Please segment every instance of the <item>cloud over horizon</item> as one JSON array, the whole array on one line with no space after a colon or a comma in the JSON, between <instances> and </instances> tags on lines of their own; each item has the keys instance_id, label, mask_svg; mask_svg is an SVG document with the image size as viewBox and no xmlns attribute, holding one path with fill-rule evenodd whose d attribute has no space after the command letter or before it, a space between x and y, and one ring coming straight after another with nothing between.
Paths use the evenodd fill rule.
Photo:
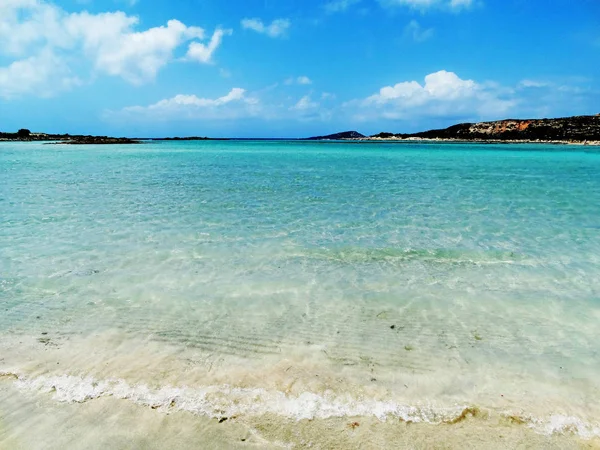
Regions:
<instances>
[{"instance_id":1,"label":"cloud over horizon","mask_svg":"<svg viewBox=\"0 0 600 450\"><path fill-rule=\"evenodd\" d=\"M117 111L107 111L103 114L106 119L127 117L136 120L143 120L149 118L155 121L191 119L228 120L243 117L248 117L256 115L260 107L258 99L247 95L246 90L238 87L231 89L226 95L216 98L205 98L190 94L179 94L173 97L161 100L147 106L130 106Z\"/></svg>"},{"instance_id":2,"label":"cloud over horizon","mask_svg":"<svg viewBox=\"0 0 600 450\"><path fill-rule=\"evenodd\" d=\"M519 89L503 87L493 82L479 82L469 79L463 79L453 72L441 70L425 76L423 82L413 81L404 81L380 88L378 92L366 97L343 102L336 101L336 96L329 93L319 94L320 101L313 100L314 92L305 93L299 97L288 96L285 101L281 101L282 90L289 89L289 84L264 89L249 95L244 89L234 88L225 96L213 99L200 97L192 94L180 94L146 106L130 106L117 111L107 113L106 118L127 116L129 120L176 121L201 118L215 121L253 117L266 122L286 120L305 121L329 121L333 116L350 125L360 126L360 124L394 120L399 124L404 121L418 122L426 118L445 120L461 117L477 120L498 119L512 112L520 105ZM537 104L531 100L530 105Z\"/></svg>"},{"instance_id":3,"label":"cloud over horizon","mask_svg":"<svg viewBox=\"0 0 600 450\"><path fill-rule=\"evenodd\" d=\"M517 104L517 100L512 96L507 96L501 88L490 84L478 83L473 80L464 80L454 73L443 70L425 76L423 85L416 81L404 81L391 86L382 87L379 92L364 99L350 102L345 106L356 108L357 112L355 116L363 120L373 120L378 118L398 120L426 116L440 117L462 115L473 117L492 117L508 113Z\"/></svg>"}]
</instances>

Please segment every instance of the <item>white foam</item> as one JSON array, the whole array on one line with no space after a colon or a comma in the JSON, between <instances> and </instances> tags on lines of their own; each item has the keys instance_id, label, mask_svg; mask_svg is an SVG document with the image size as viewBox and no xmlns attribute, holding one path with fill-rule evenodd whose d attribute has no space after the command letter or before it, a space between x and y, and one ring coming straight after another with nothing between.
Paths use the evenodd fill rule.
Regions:
<instances>
[{"instance_id":1,"label":"white foam","mask_svg":"<svg viewBox=\"0 0 600 450\"><path fill-rule=\"evenodd\" d=\"M336 396L330 391L322 395L309 392L294 396L278 391L269 391L262 388L238 388L229 386L183 387L167 386L156 388L143 384L133 386L122 380L117 379L97 380L91 377L81 377L66 375L29 378L10 372L0 372L0 376L14 376L16 387L23 391L46 393L51 393L57 402L84 402L102 397L111 397L129 400L137 404L164 411L184 411L215 418L239 416L256 416L272 414L294 420L313 419L324 419L338 417L375 417L382 421L393 418L407 422L436 424L451 423L465 414L470 408L464 404L452 407L439 407L432 405L407 406L390 401L382 401L366 399L357 400L348 395ZM525 419L529 427L542 434L574 434L585 439L600 437L600 425L586 422L576 417L561 415L551 415L545 419L529 417Z\"/></svg>"},{"instance_id":2,"label":"white foam","mask_svg":"<svg viewBox=\"0 0 600 450\"><path fill-rule=\"evenodd\" d=\"M132 386L122 380L96 380L90 377L85 378L67 375L59 376L42 376L30 379L21 376L14 382L20 390L52 393L54 399L61 402L82 402L106 396L130 400L138 404L149 406L159 409L182 410L211 417L274 414L295 420L310 419L325 419L333 417L373 416L384 422L390 416L409 422L420 422L439 423L459 417L466 407L462 405L449 408L435 408L427 406L406 406L391 402L372 400L356 400L349 396L334 396L331 392L321 395L309 392L304 392L297 396L291 396L279 391L270 391L260 388L239 388L228 386L210 386L197 388L165 386L155 389L143 384Z\"/></svg>"},{"instance_id":3,"label":"white foam","mask_svg":"<svg viewBox=\"0 0 600 450\"><path fill-rule=\"evenodd\" d=\"M596 437L600 437L600 425L587 423L580 419L575 417L562 415L552 415L546 420L532 419L531 427L537 431L547 435L572 433L586 439L590 439Z\"/></svg>"}]
</instances>

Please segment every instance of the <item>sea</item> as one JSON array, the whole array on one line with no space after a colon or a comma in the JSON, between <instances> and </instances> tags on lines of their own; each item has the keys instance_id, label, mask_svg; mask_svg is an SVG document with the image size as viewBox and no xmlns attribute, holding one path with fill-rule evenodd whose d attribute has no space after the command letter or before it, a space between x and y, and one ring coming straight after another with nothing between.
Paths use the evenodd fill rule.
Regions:
<instances>
[{"instance_id":1,"label":"sea","mask_svg":"<svg viewBox=\"0 0 600 450\"><path fill-rule=\"evenodd\" d=\"M129 145L87 146L0 142L0 449L294 448L344 449L415 448L600 448L600 147L537 144L399 143L280 141L163 141Z\"/></svg>"}]
</instances>

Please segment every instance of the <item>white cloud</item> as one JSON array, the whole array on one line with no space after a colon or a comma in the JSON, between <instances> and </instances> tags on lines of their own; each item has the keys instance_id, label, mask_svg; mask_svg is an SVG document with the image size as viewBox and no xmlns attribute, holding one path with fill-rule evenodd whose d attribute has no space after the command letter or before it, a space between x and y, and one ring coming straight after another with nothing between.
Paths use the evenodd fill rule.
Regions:
<instances>
[{"instance_id":1,"label":"white cloud","mask_svg":"<svg viewBox=\"0 0 600 450\"><path fill-rule=\"evenodd\" d=\"M366 101L369 103L375 103L382 104L394 100L401 99L416 104L420 104L432 99L444 100L455 99L461 97L469 96L476 90L476 83L471 80L461 80L455 73L442 70L438 72L427 75L423 86L416 81L402 82L395 85L381 88L378 94L370 96Z\"/></svg>"},{"instance_id":2,"label":"white cloud","mask_svg":"<svg viewBox=\"0 0 600 450\"><path fill-rule=\"evenodd\" d=\"M177 95L146 106L130 106L117 111L106 111L103 118L109 122L147 125L159 123L181 123L187 121L193 123L198 120L210 121L215 123L239 120L258 120L266 122L330 120L332 110L331 106L325 107L307 94L299 99L283 98L276 92L277 86L272 86L252 93L240 88L233 88L227 95L217 98L206 98L195 95ZM335 96L328 94L322 96L323 102L330 103Z\"/></svg>"},{"instance_id":3,"label":"white cloud","mask_svg":"<svg viewBox=\"0 0 600 450\"><path fill-rule=\"evenodd\" d=\"M247 95L245 90L241 88L234 88L224 96L212 99L199 97L195 95L188 95L180 94L168 99L164 99L147 106L135 106L127 107L119 111L109 111L104 114L107 119L125 117L131 120L163 120L186 119L228 120L243 117L250 117L256 115L260 108L260 103L257 98Z\"/></svg>"},{"instance_id":4,"label":"white cloud","mask_svg":"<svg viewBox=\"0 0 600 450\"><path fill-rule=\"evenodd\" d=\"M415 20L411 20L404 30L404 35L409 38L417 42L423 42L433 37L434 32L434 28L429 28L425 29Z\"/></svg>"},{"instance_id":5,"label":"white cloud","mask_svg":"<svg viewBox=\"0 0 600 450\"><path fill-rule=\"evenodd\" d=\"M79 79L73 76L65 63L48 49L44 49L38 55L16 61L5 67L0 67L0 97L7 98L11 98L34 92L43 97L49 97L59 91L66 90L81 83Z\"/></svg>"},{"instance_id":6,"label":"white cloud","mask_svg":"<svg viewBox=\"0 0 600 450\"><path fill-rule=\"evenodd\" d=\"M525 79L520 82L519 83L518 87L523 88L541 88L548 87L552 85L553 84L545 81L541 81L526 79Z\"/></svg>"},{"instance_id":7,"label":"white cloud","mask_svg":"<svg viewBox=\"0 0 600 450\"><path fill-rule=\"evenodd\" d=\"M127 17L122 13L110 13L95 15L84 13L71 15L64 21L65 28L82 42L84 52L94 63L95 69L113 76L119 76L134 84L139 84L153 79L161 68L173 59L173 51L183 43L195 38L203 38L205 31L196 27L188 27L177 20L171 20L164 26L151 28L142 32L133 32L130 27L138 20Z\"/></svg>"},{"instance_id":8,"label":"white cloud","mask_svg":"<svg viewBox=\"0 0 600 450\"><path fill-rule=\"evenodd\" d=\"M476 2L473 0L379 0L380 4L385 7L393 7L404 6L423 11L433 8L438 8L456 11L470 8Z\"/></svg>"},{"instance_id":9,"label":"white cloud","mask_svg":"<svg viewBox=\"0 0 600 450\"><path fill-rule=\"evenodd\" d=\"M240 88L233 88L228 94L222 97L215 99L200 98L194 95L178 95L172 98L159 101L158 103L148 106L147 109L161 109L182 106L209 107L223 105L234 101L238 101L244 99L245 90Z\"/></svg>"},{"instance_id":10,"label":"white cloud","mask_svg":"<svg viewBox=\"0 0 600 450\"><path fill-rule=\"evenodd\" d=\"M287 31L291 25L291 22L287 19L277 19L272 21L270 25L265 25L260 19L256 18L252 18L250 19L246 18L241 21L241 26L245 29L249 29L254 31L274 38L283 36Z\"/></svg>"},{"instance_id":11,"label":"white cloud","mask_svg":"<svg viewBox=\"0 0 600 450\"><path fill-rule=\"evenodd\" d=\"M188 26L177 20L169 20L165 26L155 27L140 31L135 30L140 21L137 17L118 12L92 14L88 12L68 13L58 6L36 0L0 0L0 53L12 59L12 63L0 70L4 74L0 86L0 91L6 94L9 90L14 95L27 93L31 94L48 95L47 89L41 86L50 86L51 78L58 91L68 85L73 85L69 67L76 64L80 67L86 64L96 72L121 77L131 83L140 84L154 79L159 70L174 59L174 52L185 43L191 41L188 59L200 62L209 62L212 55L219 45L226 30L217 30L206 47L197 41L205 38L203 28ZM60 61L61 70L40 66L39 74L25 79L20 90L10 86L8 75L20 67L26 67L25 61L37 61L41 64L50 61L48 55L53 55L54 61ZM60 79L59 73L64 73L64 79Z\"/></svg>"},{"instance_id":12,"label":"white cloud","mask_svg":"<svg viewBox=\"0 0 600 450\"><path fill-rule=\"evenodd\" d=\"M325 4L324 7L325 11L329 13L334 13L346 11L350 7L360 2L362 0L334 0Z\"/></svg>"},{"instance_id":13,"label":"white cloud","mask_svg":"<svg viewBox=\"0 0 600 450\"><path fill-rule=\"evenodd\" d=\"M295 84L302 85L308 85L312 84L312 80L309 77L305 76L299 76L295 78L293 77L287 78L284 82L285 85L291 85Z\"/></svg>"},{"instance_id":14,"label":"white cloud","mask_svg":"<svg viewBox=\"0 0 600 450\"><path fill-rule=\"evenodd\" d=\"M192 42L189 46L187 54L188 59L204 63L209 63L215 50L220 46L223 36L232 34L232 30L228 29L216 29L209 43L205 44L197 42Z\"/></svg>"},{"instance_id":15,"label":"white cloud","mask_svg":"<svg viewBox=\"0 0 600 450\"><path fill-rule=\"evenodd\" d=\"M442 70L425 76L424 85L416 81L406 81L381 88L379 92L365 99L347 103L346 107L357 108L357 115L365 119L385 118L390 119L402 119L427 116L434 117L465 115L480 117L498 116L506 113L514 107L517 102L511 97L506 95L502 88L491 84L481 84L474 81L462 79L452 72Z\"/></svg>"},{"instance_id":16,"label":"white cloud","mask_svg":"<svg viewBox=\"0 0 600 450\"><path fill-rule=\"evenodd\" d=\"M312 81L306 76L301 76L297 78L297 83L303 85L308 85L312 84Z\"/></svg>"},{"instance_id":17,"label":"white cloud","mask_svg":"<svg viewBox=\"0 0 600 450\"><path fill-rule=\"evenodd\" d=\"M290 106L290 110L297 110L302 111L310 109L318 108L319 107L319 103L315 102L312 101L309 95L306 95L301 98L296 104L291 107Z\"/></svg>"},{"instance_id":18,"label":"white cloud","mask_svg":"<svg viewBox=\"0 0 600 450\"><path fill-rule=\"evenodd\" d=\"M236 87L221 97L207 97L180 94L149 105L128 107L118 111L107 111L103 117L117 125L138 126L151 131L158 129L162 123L167 130L176 125L195 129L198 123L211 122L212 126L220 128L225 136L235 128L234 123L262 124L263 129L275 129L281 124L330 122L365 130L370 126L373 133L384 128L394 131L407 131L407 126L416 131L431 128L432 124L442 127L461 122L501 119L508 117L536 117L552 115L568 115L581 109L581 105L589 105L590 91L568 92L556 87L564 85L556 83L543 88L533 87L536 82L528 83L531 87L523 87L521 83L514 86L503 86L493 82L464 79L452 72L442 70L428 75L421 81L403 81L380 89L371 96L342 103L333 94L325 92L313 92L303 96L291 97L282 82L251 92Z\"/></svg>"}]
</instances>

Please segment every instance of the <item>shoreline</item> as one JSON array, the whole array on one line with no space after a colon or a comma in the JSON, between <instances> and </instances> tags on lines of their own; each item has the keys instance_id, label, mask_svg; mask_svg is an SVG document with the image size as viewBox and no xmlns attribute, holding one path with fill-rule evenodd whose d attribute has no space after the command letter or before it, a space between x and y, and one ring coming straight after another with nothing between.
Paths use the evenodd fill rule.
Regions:
<instances>
[{"instance_id":1,"label":"shoreline","mask_svg":"<svg viewBox=\"0 0 600 450\"><path fill-rule=\"evenodd\" d=\"M488 144L544 144L567 145L592 146L600 146L600 141L544 140L509 140L487 139L467 139L445 138L429 138L413 137L405 138L391 137L387 138L373 137L367 137L365 138L358 138L342 139L349 141L383 142L431 142L454 143L465 143Z\"/></svg>"},{"instance_id":2,"label":"shoreline","mask_svg":"<svg viewBox=\"0 0 600 450\"><path fill-rule=\"evenodd\" d=\"M0 138L0 143L7 142L20 142L41 143L47 145L107 145L130 144L143 144L148 142L175 141L173 142L188 141L273 141L328 142L403 143L425 143L502 144L535 144L558 145L568 145L588 147L600 147L600 141L546 140L510 140L486 139L429 138L413 137L406 138L392 137L387 138L375 137L365 137L363 138L319 139L289 138L204 138L198 139L190 138L97 138L78 140L80 139L10 139Z\"/></svg>"},{"instance_id":3,"label":"shoreline","mask_svg":"<svg viewBox=\"0 0 600 450\"><path fill-rule=\"evenodd\" d=\"M21 334L18 338L5 340L4 349L9 357L0 369L0 399L10 400L16 410L26 409L28 419L38 435L51 435L56 425L41 429L39 417L48 417L48 411L62 411L71 421L75 417L95 417L93 422L80 421L79 428L93 432L97 415L86 411L102 411L107 421L115 410L128 422L137 422L141 434L149 433L156 421L186 417L191 430L198 424L216 427L225 447L244 442L273 445L279 442L302 446L305 440L328 448L362 448L385 431L386 439L396 442L432 441L459 444L462 439L483 442L493 435L498 449L512 442L527 442L531 448L600 448L598 423L557 405L543 414L506 395L505 407L468 400L445 403L424 398L419 402L401 403L386 390L370 390L362 383L353 387L347 369L342 372L301 359L283 358L274 364L272 359L251 360L228 357L214 360L205 351L188 349L181 353L165 352L164 344L145 339L128 339L113 332L104 335L72 340L54 334L43 343L33 335ZM5 436L23 440L19 425L10 421L0 408L0 421L9 432ZM332 428L347 439L344 446L334 447L331 432ZM92 348L101 352L97 363L81 363ZM170 427L164 430L171 440L178 433ZM30 359L35 365L21 359L24 347ZM230 428L237 429L235 435L221 434ZM385 445L385 440L378 443L380 448L395 448ZM301 436L292 434L292 430L302 431Z\"/></svg>"}]
</instances>

